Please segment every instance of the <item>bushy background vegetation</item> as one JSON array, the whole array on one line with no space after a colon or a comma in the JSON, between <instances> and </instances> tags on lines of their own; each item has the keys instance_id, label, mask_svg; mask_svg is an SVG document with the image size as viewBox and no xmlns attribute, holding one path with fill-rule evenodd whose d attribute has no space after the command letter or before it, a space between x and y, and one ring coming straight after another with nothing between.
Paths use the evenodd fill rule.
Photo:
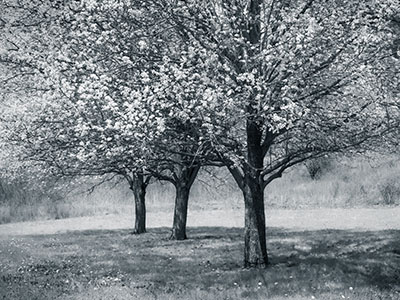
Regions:
<instances>
[{"instance_id":1,"label":"bushy background vegetation","mask_svg":"<svg viewBox=\"0 0 400 300\"><path fill-rule=\"evenodd\" d=\"M400 205L400 182L399 178L400 170L399 158L392 156L377 156L367 158L322 158L297 167L289 172L281 179L275 181L266 190L266 209L277 208L292 209L328 207L354 207ZM53 219L108 214L134 214L134 205L132 191L128 189L126 184L115 179L105 183L91 191L92 188L100 179L83 179L68 183L48 179L48 182L32 182L21 177L21 179L12 181L2 178L0 186L0 223L33 220ZM210 169L202 171L192 190L189 206L190 210L228 209L243 209L243 202L241 192L235 185L229 173L224 169ZM150 185L146 197L148 211L172 211L174 203L174 187L166 183L156 182Z\"/></svg>"}]
</instances>

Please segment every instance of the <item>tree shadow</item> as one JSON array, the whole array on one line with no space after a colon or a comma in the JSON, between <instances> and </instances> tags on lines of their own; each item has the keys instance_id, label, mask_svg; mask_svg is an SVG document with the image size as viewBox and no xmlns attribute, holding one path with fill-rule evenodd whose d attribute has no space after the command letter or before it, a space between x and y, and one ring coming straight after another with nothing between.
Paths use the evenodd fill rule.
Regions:
<instances>
[{"instance_id":1,"label":"tree shadow","mask_svg":"<svg viewBox=\"0 0 400 300\"><path fill-rule=\"evenodd\" d=\"M229 285L258 292L262 286L271 295L281 295L300 292L305 295L314 295L317 290L322 293L342 290L349 287L366 288L374 287L383 290L400 290L400 230L370 231L329 230L297 231L280 228L267 228L269 259L269 266L265 269L243 269L243 228L209 227L190 227L187 231L189 239L182 241L169 240L170 228L150 228L146 234L131 235L129 230L92 230L40 236L27 236L7 241L1 245L0 250L11 249L15 255L15 249L23 249L19 261L24 262L29 257L30 263L24 267L25 273L17 271L20 266L15 258L15 275L10 267L8 273L12 278L19 278L27 282L32 282L32 278L44 284L49 280L49 273L54 274L53 280L57 286L64 287L66 279L78 282L83 286L118 279L115 284L120 283L133 288L145 287L145 289L164 292L181 290L225 288ZM32 286L28 284L24 289L32 291ZM11 279L7 279L4 283L8 285Z\"/></svg>"},{"instance_id":2,"label":"tree shadow","mask_svg":"<svg viewBox=\"0 0 400 300\"><path fill-rule=\"evenodd\" d=\"M290 268L305 269L323 269L327 274L332 273L338 275L337 280L341 277L347 282L355 282L369 286L375 286L384 289L390 289L396 286L400 287L400 255L398 254L400 247L400 230L366 231L332 230L302 231L293 231L289 232L282 229L276 229L274 235L281 235L289 238L289 242L280 242L278 237L270 245L270 249L272 253L270 261L272 266L286 266Z\"/></svg>"},{"instance_id":3,"label":"tree shadow","mask_svg":"<svg viewBox=\"0 0 400 300\"><path fill-rule=\"evenodd\" d=\"M400 290L400 230L368 231L346 230L326 230L298 231L281 228L267 228L268 236L269 264L268 268L260 273L269 281L284 281L288 278L296 278L298 284L311 291L314 285L310 282L316 282L320 284L346 286L372 286L382 289L393 289ZM235 269L241 271L236 262L240 261L243 247L242 236L242 228L233 228L204 227L190 229L193 240L200 243L206 241L220 244L212 255L217 263L214 267L227 271ZM230 239L233 243L229 244Z\"/></svg>"}]
</instances>

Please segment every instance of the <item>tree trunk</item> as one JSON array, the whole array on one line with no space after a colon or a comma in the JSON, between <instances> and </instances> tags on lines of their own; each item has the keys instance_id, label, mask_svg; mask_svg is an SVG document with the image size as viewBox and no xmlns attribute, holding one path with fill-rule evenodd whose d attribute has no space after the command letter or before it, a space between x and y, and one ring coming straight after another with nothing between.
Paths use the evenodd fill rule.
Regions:
<instances>
[{"instance_id":1,"label":"tree trunk","mask_svg":"<svg viewBox=\"0 0 400 300\"><path fill-rule=\"evenodd\" d=\"M189 196L190 190L200 168L200 164L195 166L186 167L184 166L180 166L175 175L177 175L177 179L174 183L176 190L175 204L174 213L174 217L171 237L169 238L176 240L183 240L187 238L186 231L187 216Z\"/></svg>"},{"instance_id":2,"label":"tree trunk","mask_svg":"<svg viewBox=\"0 0 400 300\"><path fill-rule=\"evenodd\" d=\"M188 204L190 188L184 184L178 183L176 186L176 194L175 201L174 216L171 239L179 240L183 240L187 238L186 233L187 212L188 208Z\"/></svg>"},{"instance_id":3,"label":"tree trunk","mask_svg":"<svg viewBox=\"0 0 400 300\"><path fill-rule=\"evenodd\" d=\"M247 119L247 145L248 165L245 165L243 169L242 191L244 196L245 208L245 228L244 263L245 267L264 267L268 264L268 260L266 242L265 217L264 206L264 181L262 176L264 153L262 143L262 125L255 120Z\"/></svg>"},{"instance_id":4,"label":"tree trunk","mask_svg":"<svg viewBox=\"0 0 400 300\"><path fill-rule=\"evenodd\" d=\"M136 234L146 233L146 215L145 198L146 188L147 186L144 181L143 176L138 175L134 177L132 183L131 188L134 194L135 206L135 227L133 233Z\"/></svg>"},{"instance_id":5,"label":"tree trunk","mask_svg":"<svg viewBox=\"0 0 400 300\"><path fill-rule=\"evenodd\" d=\"M245 206L245 234L244 257L244 267L264 267L268 264L268 260L266 242L265 217L264 206L264 199L263 186L253 179L246 176L242 191L243 191Z\"/></svg>"}]
</instances>

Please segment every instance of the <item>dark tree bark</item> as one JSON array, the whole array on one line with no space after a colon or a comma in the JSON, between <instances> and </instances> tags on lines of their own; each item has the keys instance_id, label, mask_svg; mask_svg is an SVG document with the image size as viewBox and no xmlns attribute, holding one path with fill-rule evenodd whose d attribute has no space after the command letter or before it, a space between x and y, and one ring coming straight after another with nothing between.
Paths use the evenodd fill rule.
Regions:
<instances>
[{"instance_id":1,"label":"dark tree bark","mask_svg":"<svg viewBox=\"0 0 400 300\"><path fill-rule=\"evenodd\" d=\"M264 151L262 144L262 129L260 124L255 120L248 119L246 127L247 135L247 145L248 165L244 167L244 175L242 183L242 191L244 196L245 208L245 238L244 261L245 267L265 267L268 263L266 240L264 202L264 182L261 173L263 169Z\"/></svg>"},{"instance_id":2,"label":"dark tree bark","mask_svg":"<svg viewBox=\"0 0 400 300\"><path fill-rule=\"evenodd\" d=\"M173 224L171 236L170 238L176 240L183 240L187 238L186 231L188 205L190 190L201 166L193 166L191 167L181 167L181 169L178 173L177 179L174 183L176 190L174 214Z\"/></svg>"},{"instance_id":3,"label":"dark tree bark","mask_svg":"<svg viewBox=\"0 0 400 300\"><path fill-rule=\"evenodd\" d=\"M262 142L262 126L255 120L248 119L246 127L247 135L247 164L241 168L237 166L229 169L236 182L242 191L244 197L245 207L244 258L244 267L265 267L268 263L268 259L266 241L264 202L264 189L266 184L262 175L264 155L267 145Z\"/></svg>"},{"instance_id":4,"label":"dark tree bark","mask_svg":"<svg viewBox=\"0 0 400 300\"><path fill-rule=\"evenodd\" d=\"M133 233L137 234L146 233L146 213L145 198L147 183L143 175L138 175L136 174L132 176L131 189L133 191L135 204L135 225Z\"/></svg>"},{"instance_id":5,"label":"dark tree bark","mask_svg":"<svg viewBox=\"0 0 400 300\"><path fill-rule=\"evenodd\" d=\"M250 177L246 176L244 185L242 191L244 196L245 208L245 232L244 237L245 241L244 252L244 267L264 267L268 264L268 260L266 242L265 217L264 206L264 199L263 186L258 183L257 181Z\"/></svg>"},{"instance_id":6,"label":"dark tree bark","mask_svg":"<svg viewBox=\"0 0 400 300\"><path fill-rule=\"evenodd\" d=\"M188 204L190 188L184 184L178 183L176 186L176 193L175 202L174 215L171 239L179 240L183 240L187 238L186 233L186 226L187 218Z\"/></svg>"}]
</instances>

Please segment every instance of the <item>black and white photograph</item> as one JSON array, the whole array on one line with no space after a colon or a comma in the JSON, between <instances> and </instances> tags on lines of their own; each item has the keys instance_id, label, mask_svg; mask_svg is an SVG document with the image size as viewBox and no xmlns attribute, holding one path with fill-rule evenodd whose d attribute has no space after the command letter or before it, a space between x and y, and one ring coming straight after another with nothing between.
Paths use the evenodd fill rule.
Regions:
<instances>
[{"instance_id":1,"label":"black and white photograph","mask_svg":"<svg viewBox=\"0 0 400 300\"><path fill-rule=\"evenodd\" d=\"M0 300L319 300L400 300L400 0L0 0Z\"/></svg>"}]
</instances>

